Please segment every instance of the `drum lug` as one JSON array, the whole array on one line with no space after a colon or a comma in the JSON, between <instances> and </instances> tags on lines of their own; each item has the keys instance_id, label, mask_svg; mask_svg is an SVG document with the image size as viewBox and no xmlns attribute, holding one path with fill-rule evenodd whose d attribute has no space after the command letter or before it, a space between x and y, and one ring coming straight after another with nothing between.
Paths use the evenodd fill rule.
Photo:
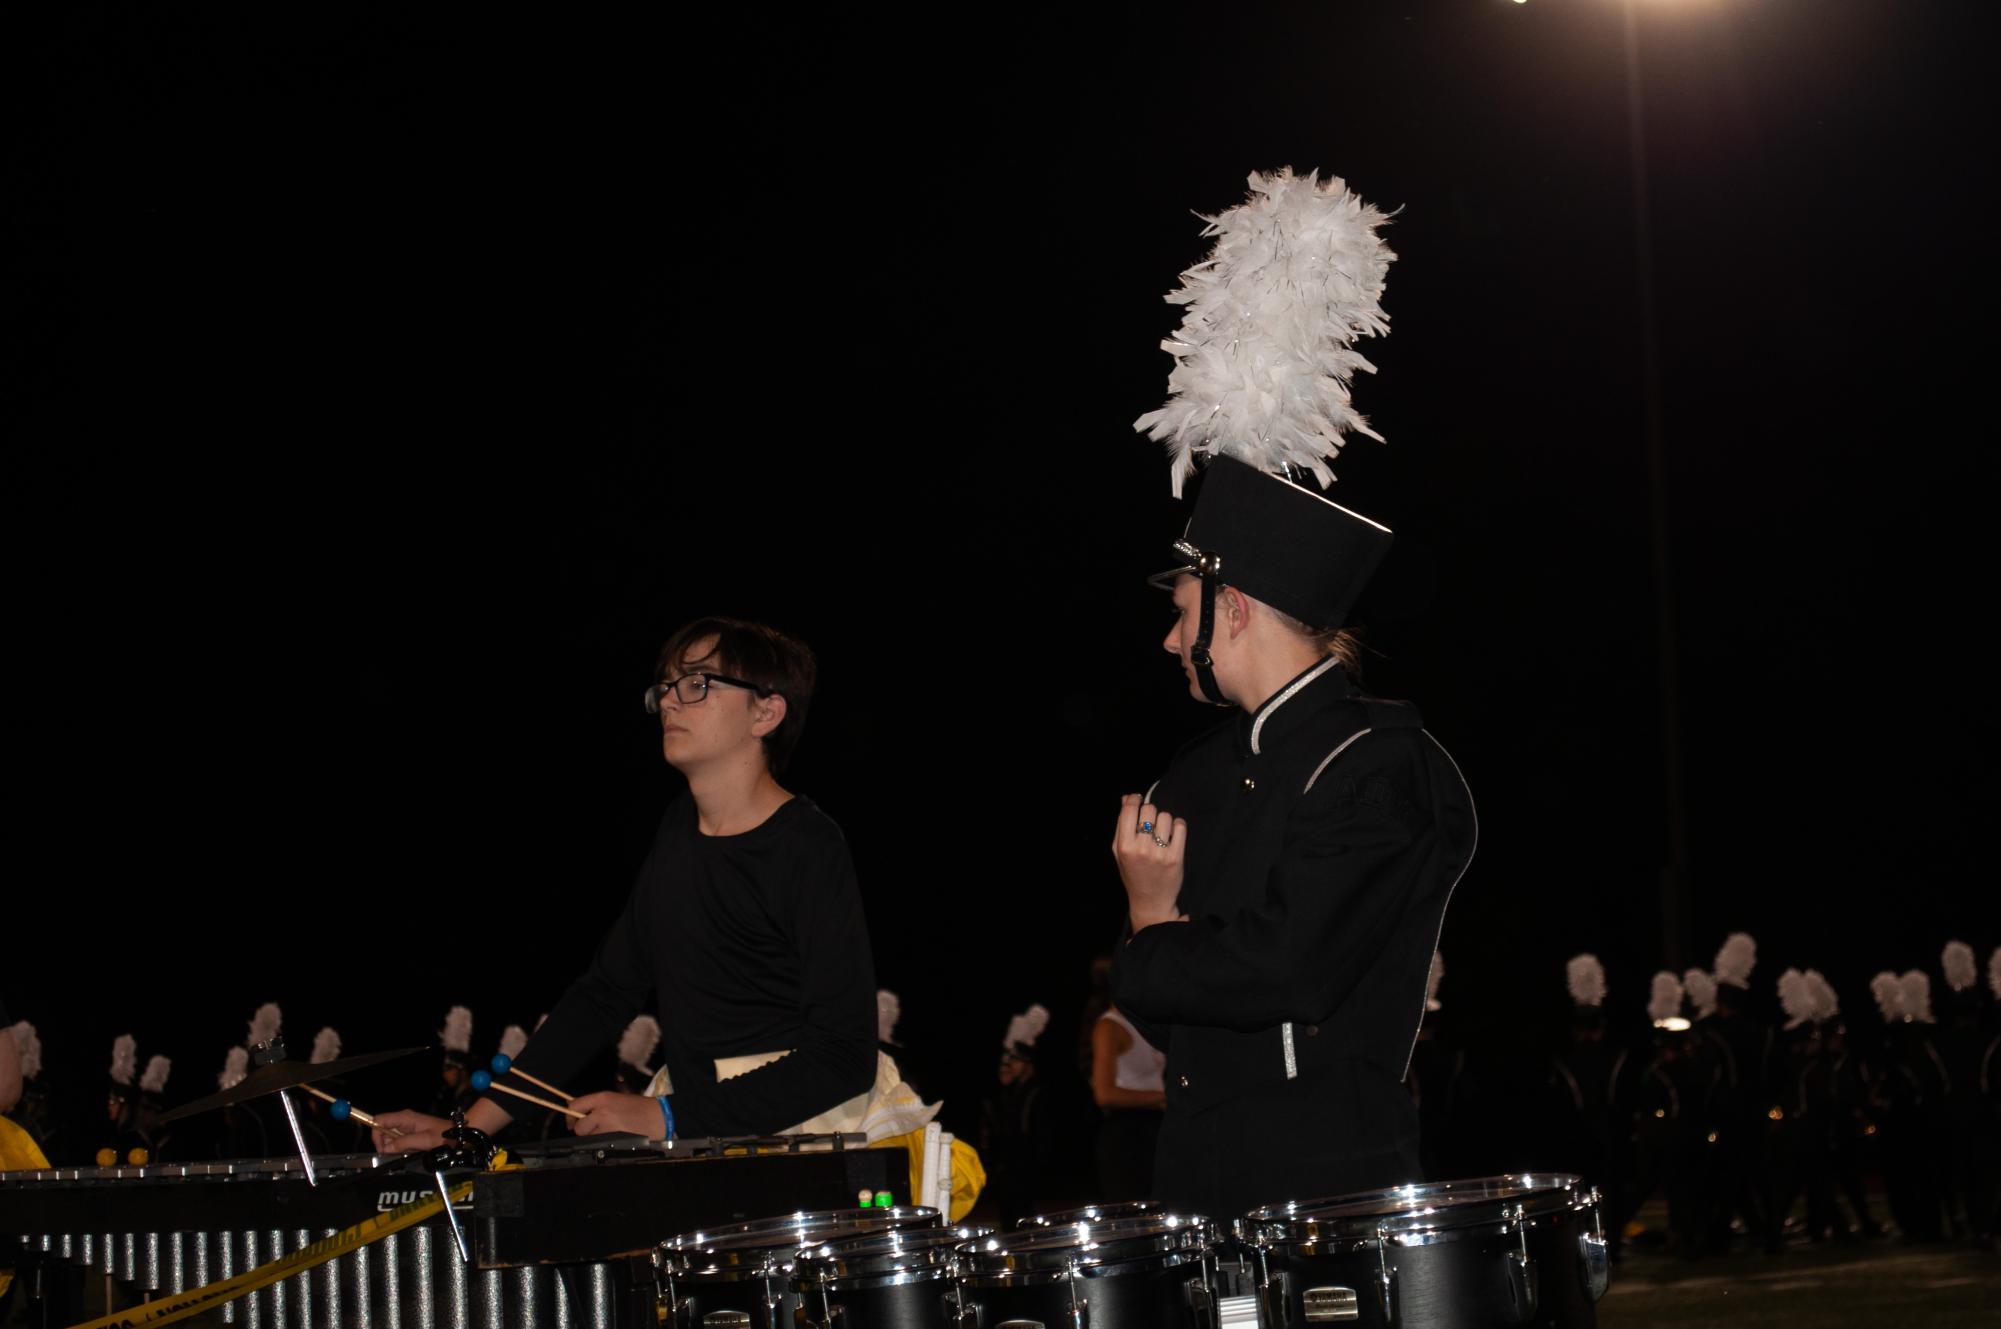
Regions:
<instances>
[{"instance_id":1,"label":"drum lug","mask_svg":"<svg viewBox=\"0 0 2001 1329\"><path fill-rule=\"evenodd\" d=\"M1195 1329L1217 1329L1215 1300L1209 1288L1201 1279L1191 1279L1184 1285L1187 1300L1192 1312L1192 1318Z\"/></svg>"},{"instance_id":2,"label":"drum lug","mask_svg":"<svg viewBox=\"0 0 2001 1329\"><path fill-rule=\"evenodd\" d=\"M1263 1312L1261 1319L1264 1329L1286 1329L1290 1321L1287 1274L1284 1270L1266 1275L1259 1283L1259 1297Z\"/></svg>"},{"instance_id":3,"label":"drum lug","mask_svg":"<svg viewBox=\"0 0 2001 1329\"><path fill-rule=\"evenodd\" d=\"M1379 1263L1378 1288L1385 1324L1394 1325L1398 1322L1397 1305L1397 1270L1387 1262L1387 1252L1391 1245L1386 1225L1379 1224L1376 1236L1376 1245Z\"/></svg>"},{"instance_id":4,"label":"drum lug","mask_svg":"<svg viewBox=\"0 0 2001 1329\"><path fill-rule=\"evenodd\" d=\"M1512 1297L1515 1324L1524 1325L1534 1319L1539 1303L1538 1271L1527 1247L1527 1222L1523 1206L1516 1205L1510 1216L1515 1225L1520 1246L1518 1250L1509 1252L1506 1258L1509 1288Z\"/></svg>"},{"instance_id":5,"label":"drum lug","mask_svg":"<svg viewBox=\"0 0 2001 1329\"><path fill-rule=\"evenodd\" d=\"M962 1288L955 1288L944 1294L943 1301L947 1324L953 1329L981 1329L982 1309L979 1303L968 1301Z\"/></svg>"},{"instance_id":6,"label":"drum lug","mask_svg":"<svg viewBox=\"0 0 2001 1329\"><path fill-rule=\"evenodd\" d=\"M1609 1257L1608 1244L1602 1235L1582 1231L1579 1235L1580 1258L1580 1281L1588 1298L1595 1302L1603 1296L1609 1284Z\"/></svg>"}]
</instances>

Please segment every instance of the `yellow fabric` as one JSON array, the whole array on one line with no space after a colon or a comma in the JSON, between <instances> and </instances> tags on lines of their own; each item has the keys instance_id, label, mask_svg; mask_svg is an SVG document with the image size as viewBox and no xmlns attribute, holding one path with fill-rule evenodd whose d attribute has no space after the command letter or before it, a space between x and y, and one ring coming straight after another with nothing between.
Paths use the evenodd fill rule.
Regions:
<instances>
[{"instance_id":1,"label":"yellow fabric","mask_svg":"<svg viewBox=\"0 0 2001 1329\"><path fill-rule=\"evenodd\" d=\"M41 1170L50 1166L32 1137L26 1131L4 1116L0 1116L0 1171ZM0 1270L0 1296L4 1296L14 1276L12 1270Z\"/></svg>"},{"instance_id":2,"label":"yellow fabric","mask_svg":"<svg viewBox=\"0 0 2001 1329\"><path fill-rule=\"evenodd\" d=\"M970 1213L984 1187L986 1175L977 1151L964 1141L954 1138L951 1145L951 1201L947 1221L957 1223ZM905 1204L929 1202L912 1200L922 1191L922 1163L924 1148L924 1129L920 1127L908 1134L871 1142L871 1148L902 1148L907 1150L910 1161L910 1183L907 1195L898 1198Z\"/></svg>"}]
</instances>

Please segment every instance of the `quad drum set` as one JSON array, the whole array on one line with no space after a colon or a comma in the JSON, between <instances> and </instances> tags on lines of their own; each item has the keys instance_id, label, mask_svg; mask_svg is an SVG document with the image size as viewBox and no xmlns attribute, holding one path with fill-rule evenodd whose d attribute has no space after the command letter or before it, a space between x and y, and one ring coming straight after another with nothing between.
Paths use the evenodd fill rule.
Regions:
<instances>
[{"instance_id":1,"label":"quad drum set","mask_svg":"<svg viewBox=\"0 0 2001 1329\"><path fill-rule=\"evenodd\" d=\"M1600 1196L1575 1175L1521 1174L1396 1188L1264 1207L1225 1224L1144 1201L1035 1216L1005 1232L946 1226L934 1209L853 1210L804 1213L676 1236L654 1254L664 1322L678 1329L1272 1329L1341 1322L1392 1329L1591 1326L1609 1274Z\"/></svg>"}]
</instances>

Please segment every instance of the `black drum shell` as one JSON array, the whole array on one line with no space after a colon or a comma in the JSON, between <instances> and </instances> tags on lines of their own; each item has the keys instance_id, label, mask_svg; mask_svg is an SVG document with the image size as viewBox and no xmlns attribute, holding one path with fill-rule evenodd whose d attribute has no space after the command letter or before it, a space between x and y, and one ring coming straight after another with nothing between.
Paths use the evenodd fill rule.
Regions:
<instances>
[{"instance_id":1,"label":"black drum shell","mask_svg":"<svg viewBox=\"0 0 2001 1329\"><path fill-rule=\"evenodd\" d=\"M855 1286L809 1284L795 1280L796 1300L804 1307L799 1325L833 1324L834 1329L946 1329L953 1323L958 1304L957 1288L947 1265L897 1275L896 1281L866 1280Z\"/></svg>"},{"instance_id":2,"label":"black drum shell","mask_svg":"<svg viewBox=\"0 0 2001 1329\"><path fill-rule=\"evenodd\" d=\"M792 1287L803 1307L801 1326L829 1324L850 1329L868 1329L879 1324L889 1329L943 1329L954 1320L957 1307L954 1247L988 1235L990 1228L899 1228L804 1249L794 1267Z\"/></svg>"},{"instance_id":3,"label":"black drum shell","mask_svg":"<svg viewBox=\"0 0 2001 1329\"><path fill-rule=\"evenodd\" d=\"M1393 1275L1397 1329L1595 1329L1595 1303L1588 1290L1580 1242L1585 1234L1597 1235L1594 1205L1537 1214L1529 1220L1526 1242L1535 1277L1536 1306L1529 1318L1516 1318L1509 1257L1522 1249L1523 1237L1509 1225L1492 1223L1418 1236L1393 1237L1380 1256L1375 1241L1275 1244L1252 1256L1261 1278L1283 1274L1287 1325L1293 1329L1305 1327L1305 1292L1329 1285L1354 1289L1358 1319L1345 1322L1371 1329L1391 1329L1382 1297L1382 1266L1385 1259Z\"/></svg>"},{"instance_id":4,"label":"black drum shell","mask_svg":"<svg viewBox=\"0 0 2001 1329\"><path fill-rule=\"evenodd\" d=\"M678 1329L702 1329L703 1317L718 1311L742 1311L749 1315L751 1329L791 1329L800 1298L791 1289L789 1278L782 1272L775 1271L768 1276L720 1280L687 1280L680 1284L671 1322Z\"/></svg>"},{"instance_id":5,"label":"black drum shell","mask_svg":"<svg viewBox=\"0 0 2001 1329\"><path fill-rule=\"evenodd\" d=\"M961 1274L960 1294L968 1306L979 1307L979 1323L988 1329L1010 1320L1036 1321L1049 1329L1069 1329L1072 1295L1087 1305L1090 1329L1192 1329L1197 1322L1190 1289L1195 1284L1206 1295L1214 1288L1210 1261L1191 1252L1081 1269L1076 1279L1041 1274L1032 1281L988 1281Z\"/></svg>"}]
</instances>

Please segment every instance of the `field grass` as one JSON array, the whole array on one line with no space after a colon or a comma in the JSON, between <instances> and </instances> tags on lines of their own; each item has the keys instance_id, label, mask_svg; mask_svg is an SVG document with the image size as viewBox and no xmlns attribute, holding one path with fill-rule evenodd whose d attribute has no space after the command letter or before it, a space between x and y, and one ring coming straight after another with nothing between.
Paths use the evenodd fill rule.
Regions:
<instances>
[{"instance_id":1,"label":"field grass","mask_svg":"<svg viewBox=\"0 0 2001 1329\"><path fill-rule=\"evenodd\" d=\"M1679 1329L1696 1326L1727 1326L1731 1329L1902 1329L1906 1326L1995 1329L2001 1325L2001 1255L1964 1248L1889 1240L1875 1242L1792 1246L1779 1255L1743 1253L1691 1261L1663 1253L1630 1250L1614 1271L1611 1285L1598 1308L1600 1329Z\"/></svg>"}]
</instances>

